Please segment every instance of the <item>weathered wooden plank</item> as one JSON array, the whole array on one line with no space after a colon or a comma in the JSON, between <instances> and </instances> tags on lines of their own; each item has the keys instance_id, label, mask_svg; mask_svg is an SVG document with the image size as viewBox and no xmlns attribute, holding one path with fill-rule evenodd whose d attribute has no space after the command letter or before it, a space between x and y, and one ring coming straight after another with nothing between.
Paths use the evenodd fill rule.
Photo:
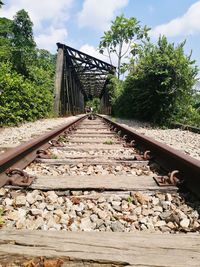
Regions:
<instances>
[{"instance_id":1,"label":"weathered wooden plank","mask_svg":"<svg viewBox=\"0 0 200 267\"><path fill-rule=\"evenodd\" d=\"M73 137L77 139L78 138L106 138L108 141L111 137L112 139L115 138L117 137L115 135L111 133L112 134L95 134L97 133L93 134L89 134L79 133L81 134L77 133L75 133L74 132ZM68 135L70 136L67 136L71 138L72 136Z\"/></svg>"},{"instance_id":2,"label":"weathered wooden plank","mask_svg":"<svg viewBox=\"0 0 200 267\"><path fill-rule=\"evenodd\" d=\"M96 136L95 135L105 136L103 135L109 135L107 136L111 135L115 136L117 135L109 131L94 131L96 132L92 131L90 132L83 130L84 131L80 131L76 130L78 131L74 132L74 135L78 135L76 136L83 135L88 135L88 136L92 135Z\"/></svg>"},{"instance_id":3,"label":"weathered wooden plank","mask_svg":"<svg viewBox=\"0 0 200 267\"><path fill-rule=\"evenodd\" d=\"M78 129L74 132L77 134L80 134L78 133L83 134L81 133L88 134L114 134L114 133L107 129L105 130L92 130L90 131L86 129Z\"/></svg>"},{"instance_id":4,"label":"weathered wooden plank","mask_svg":"<svg viewBox=\"0 0 200 267\"><path fill-rule=\"evenodd\" d=\"M179 234L175 235L171 234L147 233L132 233L88 232L39 231L17 230L1 230L0 241L0 264L9 262L13 259L24 259L28 257L37 257L41 256L49 258L60 258L67 263L70 259L78 264L74 266L79 266L78 261L83 261L97 263L112 263L116 266L122 266L169 267L199 267L200 257L200 234ZM91 266L89 264L85 266Z\"/></svg>"},{"instance_id":5,"label":"weathered wooden plank","mask_svg":"<svg viewBox=\"0 0 200 267\"><path fill-rule=\"evenodd\" d=\"M74 158L54 159L44 159L38 158L35 160L36 162L45 163L49 165L53 165L72 164L77 164L82 163L85 165L114 165L123 164L130 165L136 168L139 167L143 166L147 166L149 163L149 161L145 161L129 160L121 160L109 159L105 157L99 158L101 157L92 158L88 158L85 157L81 158L77 158L79 159Z\"/></svg>"},{"instance_id":6,"label":"weathered wooden plank","mask_svg":"<svg viewBox=\"0 0 200 267\"><path fill-rule=\"evenodd\" d=\"M105 144L80 144L76 146L74 145L67 144L65 147L59 147L56 149L62 150L64 150L68 151L66 150L82 151L80 150L84 151L95 150L93 151L98 150L114 150L125 149L127 148L123 148L122 145L118 144L113 144L109 145Z\"/></svg>"},{"instance_id":7,"label":"weathered wooden plank","mask_svg":"<svg viewBox=\"0 0 200 267\"><path fill-rule=\"evenodd\" d=\"M119 162L121 160L127 161L129 162L134 161L135 164L136 161L134 155L133 156L125 157L127 156L116 157L118 156L102 155L95 156L93 155L83 155L85 156L77 155L63 155L64 157L64 159L77 160L75 159L79 160L79 163L82 163L82 160L86 159L93 160L97 159L101 161L102 159L103 161L103 159L107 161L108 160L118 161ZM145 163L149 161L137 161L137 162L141 163L139 162L143 162ZM53 154L53 151L52 152Z\"/></svg>"},{"instance_id":8,"label":"weathered wooden plank","mask_svg":"<svg viewBox=\"0 0 200 267\"><path fill-rule=\"evenodd\" d=\"M122 144L122 141L119 141L114 139L108 138L110 139L106 138L100 138L96 139L98 138L93 139L81 138L83 139L79 138L70 138L67 140L71 143L87 143L92 144L90 143L101 144L108 144L108 146L110 142L110 145L117 144Z\"/></svg>"},{"instance_id":9,"label":"weathered wooden plank","mask_svg":"<svg viewBox=\"0 0 200 267\"><path fill-rule=\"evenodd\" d=\"M177 191L177 188L173 186L169 187L159 187L151 176L140 176L116 175L118 176L110 175L82 175L76 176L78 175L74 175L66 176L68 175L56 176L51 176L45 175L47 176L36 175L36 179L32 185L28 188L34 189L47 190L66 190L70 189L85 190L102 190L131 191L154 191L152 192L159 191Z\"/></svg>"},{"instance_id":10,"label":"weathered wooden plank","mask_svg":"<svg viewBox=\"0 0 200 267\"><path fill-rule=\"evenodd\" d=\"M84 129L89 130L87 129L96 130L109 130L109 128L105 126L105 127L100 125L98 126L90 126L87 125L83 126L78 126L78 129Z\"/></svg>"}]
</instances>

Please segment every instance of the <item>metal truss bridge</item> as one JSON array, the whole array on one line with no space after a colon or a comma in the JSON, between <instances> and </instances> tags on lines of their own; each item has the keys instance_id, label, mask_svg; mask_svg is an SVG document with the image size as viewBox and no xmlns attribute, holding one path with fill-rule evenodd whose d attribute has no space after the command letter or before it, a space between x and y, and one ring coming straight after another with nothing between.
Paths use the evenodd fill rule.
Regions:
<instances>
[{"instance_id":1,"label":"metal truss bridge","mask_svg":"<svg viewBox=\"0 0 200 267\"><path fill-rule=\"evenodd\" d=\"M111 110L110 103L110 98L108 89L109 79L108 80L109 74L115 74L115 67L107 63L89 55L63 44L57 42L58 50L56 68L55 93L54 109L57 114L62 115L84 113L84 102L95 97L100 98L101 113L110 114Z\"/></svg>"}]
</instances>

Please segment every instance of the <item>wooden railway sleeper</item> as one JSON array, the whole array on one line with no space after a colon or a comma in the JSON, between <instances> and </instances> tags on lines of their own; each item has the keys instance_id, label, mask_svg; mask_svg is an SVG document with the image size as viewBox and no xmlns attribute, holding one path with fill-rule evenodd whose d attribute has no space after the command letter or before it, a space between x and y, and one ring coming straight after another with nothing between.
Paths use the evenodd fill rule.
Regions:
<instances>
[{"instance_id":1,"label":"wooden railway sleeper","mask_svg":"<svg viewBox=\"0 0 200 267\"><path fill-rule=\"evenodd\" d=\"M9 168L6 172L7 176L9 177L6 183L6 185L21 186L23 187L30 186L35 179L35 177L33 176L31 176L22 170L17 168L11 169L13 168Z\"/></svg>"}]
</instances>

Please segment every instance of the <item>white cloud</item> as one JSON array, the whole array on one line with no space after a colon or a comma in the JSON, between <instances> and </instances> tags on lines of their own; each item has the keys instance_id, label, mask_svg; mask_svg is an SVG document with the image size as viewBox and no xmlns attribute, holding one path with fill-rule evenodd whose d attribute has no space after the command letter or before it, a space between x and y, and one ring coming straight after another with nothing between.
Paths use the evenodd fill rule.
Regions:
<instances>
[{"instance_id":1,"label":"white cloud","mask_svg":"<svg viewBox=\"0 0 200 267\"><path fill-rule=\"evenodd\" d=\"M90 27L96 29L102 30L106 30L108 27L110 22L116 14L117 11L124 7L128 4L129 0L85 0L81 11L78 15L78 22L80 27Z\"/></svg>"},{"instance_id":2,"label":"white cloud","mask_svg":"<svg viewBox=\"0 0 200 267\"><path fill-rule=\"evenodd\" d=\"M85 45L81 46L79 50L85 53L101 60L110 64L110 60L109 59L108 54L100 54L97 49L93 46L88 44L83 44ZM111 54L112 61L112 65L117 66L118 60L118 58L116 54L114 53ZM125 57L123 58L122 59L122 63L127 63L128 61L129 60ZM126 44L125 44L122 52L125 52L127 49L128 48Z\"/></svg>"},{"instance_id":3,"label":"white cloud","mask_svg":"<svg viewBox=\"0 0 200 267\"><path fill-rule=\"evenodd\" d=\"M75 0L60 0L56 1L48 0L36 0L32 1L26 0L10 0L8 4L6 3L0 11L0 17L6 17L12 19L16 12L21 9L25 9L28 13L34 25L34 30L36 43L42 48L47 48L51 51L55 52L56 46L56 42L61 42L62 40L66 40L67 35L67 31L64 27L64 23L69 19L70 8L71 8Z\"/></svg>"},{"instance_id":4,"label":"white cloud","mask_svg":"<svg viewBox=\"0 0 200 267\"><path fill-rule=\"evenodd\" d=\"M56 47L56 43L58 42L62 43L66 43L67 42L67 38L68 34L66 29L64 28L58 28L58 29L51 27L46 32L46 33L39 34L39 35L35 37L35 40L39 48L40 48L55 52Z\"/></svg>"},{"instance_id":5,"label":"white cloud","mask_svg":"<svg viewBox=\"0 0 200 267\"><path fill-rule=\"evenodd\" d=\"M99 59L108 63L110 63L109 58L106 56L99 53L97 49L93 46L88 44L85 44L81 46L79 50L87 54Z\"/></svg>"},{"instance_id":6,"label":"white cloud","mask_svg":"<svg viewBox=\"0 0 200 267\"><path fill-rule=\"evenodd\" d=\"M178 17L165 24L159 25L154 28L150 33L150 35L154 37L158 37L161 33L161 35L165 35L169 37L180 36L193 35L200 32L200 1L197 1L197 2L190 6L190 7L184 15L180 17Z\"/></svg>"}]
</instances>

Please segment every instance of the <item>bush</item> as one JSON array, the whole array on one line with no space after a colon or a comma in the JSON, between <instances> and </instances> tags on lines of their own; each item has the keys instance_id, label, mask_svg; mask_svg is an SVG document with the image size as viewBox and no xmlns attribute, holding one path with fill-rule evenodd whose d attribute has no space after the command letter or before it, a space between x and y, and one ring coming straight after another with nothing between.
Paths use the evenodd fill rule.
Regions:
<instances>
[{"instance_id":1,"label":"bush","mask_svg":"<svg viewBox=\"0 0 200 267\"><path fill-rule=\"evenodd\" d=\"M21 75L16 72L12 70L11 65L7 63L0 63L0 125L9 125L18 124L24 121L32 121L49 115L49 111L51 113L53 100L52 93L44 83L39 85L32 81L30 81Z\"/></svg>"},{"instance_id":2,"label":"bush","mask_svg":"<svg viewBox=\"0 0 200 267\"><path fill-rule=\"evenodd\" d=\"M147 43L141 51L137 60L137 64L133 63L130 68L132 70L125 80L122 93L116 102L118 113L123 116L141 119L161 124L166 124L175 119L179 119L182 114L186 114L191 105L192 97L192 87L195 81L195 77L198 71L196 66L194 66L194 61L191 61L190 57L184 55L184 42L176 47L172 44L168 43L166 37L161 37L158 42L158 45Z\"/></svg>"}]
</instances>

